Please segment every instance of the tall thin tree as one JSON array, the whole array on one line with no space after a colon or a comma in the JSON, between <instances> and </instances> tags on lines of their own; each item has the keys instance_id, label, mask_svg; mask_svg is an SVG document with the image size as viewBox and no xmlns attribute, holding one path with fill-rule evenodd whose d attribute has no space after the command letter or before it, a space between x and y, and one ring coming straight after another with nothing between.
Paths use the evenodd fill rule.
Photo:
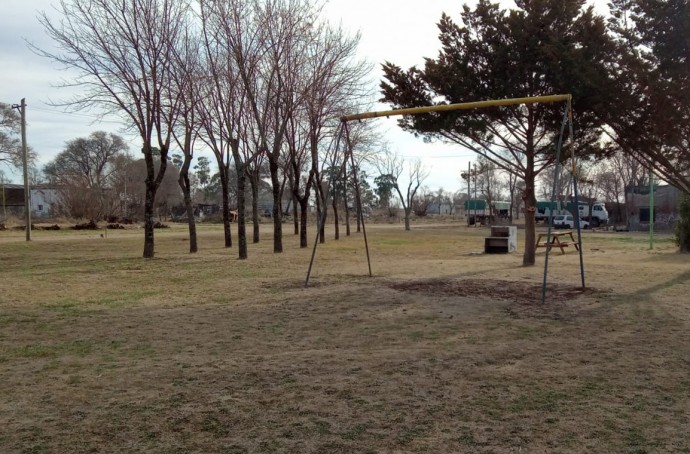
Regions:
<instances>
[{"instance_id":1,"label":"tall thin tree","mask_svg":"<svg viewBox=\"0 0 690 454\"><path fill-rule=\"evenodd\" d=\"M142 151L146 165L145 232L143 257L151 259L154 255L154 210L156 193L166 172L173 125L178 111L180 98L166 96L175 63L174 50L183 36L184 17L189 11L188 1L154 0L122 0L115 2L111 0L61 0L57 9L61 16L58 21L43 13L38 16L48 36L54 39L57 51L32 47L37 53L53 60L79 75L70 85L78 85L81 89L73 98L61 104L76 109L96 108L107 114L120 115L128 125L136 129L142 142Z\"/></svg>"}]
</instances>

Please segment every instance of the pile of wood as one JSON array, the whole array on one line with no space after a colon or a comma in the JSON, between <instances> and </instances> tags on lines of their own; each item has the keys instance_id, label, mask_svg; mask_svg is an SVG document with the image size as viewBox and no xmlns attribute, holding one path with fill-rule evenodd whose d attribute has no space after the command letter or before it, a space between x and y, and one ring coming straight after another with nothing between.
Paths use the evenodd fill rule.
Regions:
<instances>
[{"instance_id":1,"label":"pile of wood","mask_svg":"<svg viewBox=\"0 0 690 454\"><path fill-rule=\"evenodd\" d=\"M98 230L99 228L95 221L94 220L90 220L89 222L81 224L78 224L74 226L73 227L74 230Z\"/></svg>"}]
</instances>

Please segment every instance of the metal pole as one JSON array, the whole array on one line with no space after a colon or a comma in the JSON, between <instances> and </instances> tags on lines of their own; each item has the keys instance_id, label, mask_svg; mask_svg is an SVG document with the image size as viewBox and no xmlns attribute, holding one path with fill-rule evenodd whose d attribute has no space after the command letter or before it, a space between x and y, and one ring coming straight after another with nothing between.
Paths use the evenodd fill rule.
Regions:
<instances>
[{"instance_id":1,"label":"metal pole","mask_svg":"<svg viewBox=\"0 0 690 454\"><path fill-rule=\"evenodd\" d=\"M501 106L538 103L569 101L573 96L569 94L563 95L552 95L532 97L516 98L460 103L400 109L385 111L370 112L351 115L341 117L341 121L345 122L372 118L402 115L411 115L435 112L441 112Z\"/></svg>"},{"instance_id":2,"label":"metal pole","mask_svg":"<svg viewBox=\"0 0 690 454\"><path fill-rule=\"evenodd\" d=\"M319 233L325 224L326 216L324 215L325 209L321 211L321 212L317 221L317 231L316 231L314 244L304 284L304 288L307 288L314 263L316 251L320 236ZM331 172L329 186L326 191L326 196L324 202L324 207L328 205L329 194L334 191L335 181L335 176L334 172ZM335 163L336 161L340 143L343 133L342 123L340 129L337 135L335 145L333 162ZM318 190L317 192L317 199L318 197Z\"/></svg>"},{"instance_id":3,"label":"metal pole","mask_svg":"<svg viewBox=\"0 0 690 454\"><path fill-rule=\"evenodd\" d=\"M584 265L582 241L579 211L579 202L577 181L576 174L575 146L574 139L574 131L572 113L572 105L570 99L568 103L569 131L570 135L571 153L573 185L577 217L576 224L577 222L578 243L579 257L580 265L581 283L583 290L585 287L585 278ZM591 210L590 212L590 220L591 218Z\"/></svg>"},{"instance_id":4,"label":"metal pole","mask_svg":"<svg viewBox=\"0 0 690 454\"><path fill-rule=\"evenodd\" d=\"M554 177L554 181L552 189L551 204L553 204L558 184L558 179L560 163L560 159L564 133L566 124L568 120L568 109L566 106L566 111L564 115L557 146ZM545 304L549 257L551 248L551 239L552 227L551 216L549 216L547 234L546 251L544 269L542 292L542 304ZM529 245L533 247L536 249L535 245Z\"/></svg>"},{"instance_id":5,"label":"metal pole","mask_svg":"<svg viewBox=\"0 0 690 454\"><path fill-rule=\"evenodd\" d=\"M21 120L21 129L22 151L23 168L25 213L25 223L26 241L31 241L31 201L28 170L28 150L26 136L26 107L25 98L22 98L20 106Z\"/></svg>"},{"instance_id":6,"label":"metal pole","mask_svg":"<svg viewBox=\"0 0 690 454\"><path fill-rule=\"evenodd\" d=\"M345 140L346 150L345 159L346 161L349 154L354 175L354 179L356 195L356 200L358 204L358 210L360 214L363 236L364 240L368 266L369 276L372 277L371 263L367 237L361 201L361 195L358 176L356 170L352 149L348 126L347 122L343 122L345 133Z\"/></svg>"},{"instance_id":7,"label":"metal pole","mask_svg":"<svg viewBox=\"0 0 690 454\"><path fill-rule=\"evenodd\" d=\"M653 249L654 235L654 176L653 172L650 168L650 202L649 217L650 215L649 228L649 249L651 250Z\"/></svg>"}]
</instances>

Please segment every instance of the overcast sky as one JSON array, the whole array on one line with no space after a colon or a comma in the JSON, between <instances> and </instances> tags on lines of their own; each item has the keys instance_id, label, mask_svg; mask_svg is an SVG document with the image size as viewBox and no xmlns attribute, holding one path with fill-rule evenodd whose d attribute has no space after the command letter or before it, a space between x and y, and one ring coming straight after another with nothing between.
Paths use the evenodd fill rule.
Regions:
<instances>
[{"instance_id":1,"label":"overcast sky","mask_svg":"<svg viewBox=\"0 0 690 454\"><path fill-rule=\"evenodd\" d=\"M59 100L68 97L67 89L56 87L67 75L56 68L51 62L32 53L25 44L25 39L44 47L51 45L36 18L38 11L51 11L57 0L0 0L0 102L17 105L24 96L27 103L27 132L29 144L39 153L39 168L62 150L66 141L79 137L83 137L98 129L122 134L120 125L114 122L97 122L96 117L88 114L67 114L49 105L50 100ZM328 0L325 11L331 22L340 23L349 31L361 31L360 54L375 65L374 80L381 79L380 64L387 60L405 68L422 62L424 57L436 57L439 48L436 25L443 11L457 19L464 3L474 4L474 0L465 2L457 0ZM393 119L376 119L392 149L410 159L419 157L431 172L426 184L433 189L440 187L454 191L461 188L459 174L475 158L474 154L455 145L427 144L398 128ZM125 133L133 154L141 146L137 138ZM515 4L510 0L500 0L503 6L510 7ZM595 0L603 9L606 0ZM20 175L10 175L15 181L19 181ZM4 173L9 174L9 169L3 168ZM387 109L383 104L376 108Z\"/></svg>"}]
</instances>

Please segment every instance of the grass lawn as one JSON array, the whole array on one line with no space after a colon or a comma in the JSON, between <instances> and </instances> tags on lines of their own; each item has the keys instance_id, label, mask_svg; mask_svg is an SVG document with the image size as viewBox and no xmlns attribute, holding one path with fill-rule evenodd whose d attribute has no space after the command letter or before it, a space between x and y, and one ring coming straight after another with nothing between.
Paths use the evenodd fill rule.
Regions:
<instances>
[{"instance_id":1,"label":"grass lawn","mask_svg":"<svg viewBox=\"0 0 690 454\"><path fill-rule=\"evenodd\" d=\"M32 243L24 242L23 232L0 231L0 452L206 452L239 453L274 452L690 452L690 257L677 254L670 236L657 235L654 250L649 250L646 234L586 232L583 241L588 291L579 291L579 258L574 250L552 252L549 264L550 289L547 304L540 305L544 250L537 252L537 267L521 267L522 254L478 255L488 230L449 224L416 224L410 233L395 225L367 225L374 277L369 277L361 234L319 245L310 287L302 288L312 248L301 250L286 224L285 253L274 255L268 226L263 226L262 243L249 245L249 260L237 261L237 248L223 249L222 227L200 225L200 253L190 255L183 225L156 231L156 259L143 260L143 229L103 232L35 232Z\"/></svg>"}]
</instances>

